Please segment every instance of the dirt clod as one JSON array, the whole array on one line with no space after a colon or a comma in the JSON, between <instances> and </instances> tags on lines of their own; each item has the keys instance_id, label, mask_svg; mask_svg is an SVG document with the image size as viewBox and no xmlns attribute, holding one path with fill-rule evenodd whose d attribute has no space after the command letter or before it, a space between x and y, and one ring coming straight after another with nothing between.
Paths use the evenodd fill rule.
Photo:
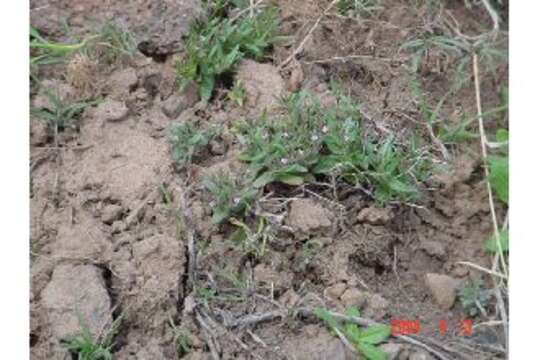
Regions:
<instances>
[{"instance_id":1,"label":"dirt clod","mask_svg":"<svg viewBox=\"0 0 540 360\"><path fill-rule=\"evenodd\" d=\"M443 309L447 310L451 309L454 304L456 297L456 289L458 285L457 281L451 277L446 275L430 273L425 275L425 282L427 286L431 292L434 299L437 304Z\"/></svg>"},{"instance_id":2,"label":"dirt clod","mask_svg":"<svg viewBox=\"0 0 540 360\"><path fill-rule=\"evenodd\" d=\"M328 287L324 292L325 296L335 300L339 299L343 295L347 288L346 284L342 282L341 282Z\"/></svg>"},{"instance_id":3,"label":"dirt clod","mask_svg":"<svg viewBox=\"0 0 540 360\"><path fill-rule=\"evenodd\" d=\"M54 257L58 259L65 259L76 260L89 259L100 262L106 262L110 259L112 248L112 243L106 231L99 222L92 218L88 217L79 220L77 224L64 224L59 227L56 240L52 245Z\"/></svg>"},{"instance_id":4,"label":"dirt clod","mask_svg":"<svg viewBox=\"0 0 540 360\"><path fill-rule=\"evenodd\" d=\"M62 264L55 268L50 282L42 293L42 303L46 311L54 336L58 341L78 334L83 330L83 323L93 336L97 336L112 322L111 311L111 302L100 269L92 265L78 265Z\"/></svg>"},{"instance_id":5,"label":"dirt clod","mask_svg":"<svg viewBox=\"0 0 540 360\"><path fill-rule=\"evenodd\" d=\"M285 83L278 71L277 67L269 64L263 64L250 60L243 60L240 64L237 71L237 78L243 86L247 95L247 99L246 103L247 107L252 109L253 115L257 116L261 114L266 110L269 110L278 104L278 100L285 88Z\"/></svg>"},{"instance_id":6,"label":"dirt clod","mask_svg":"<svg viewBox=\"0 0 540 360\"><path fill-rule=\"evenodd\" d=\"M120 101L112 100L107 100L99 105L96 110L95 113L96 118L101 121L113 121L111 122L123 120L128 114L129 110L125 103Z\"/></svg>"},{"instance_id":7,"label":"dirt clod","mask_svg":"<svg viewBox=\"0 0 540 360\"><path fill-rule=\"evenodd\" d=\"M131 68L120 69L112 73L107 84L107 89L111 97L119 100L124 99L128 96L131 91L135 90L138 84L138 78L137 73L135 69L130 67Z\"/></svg>"},{"instance_id":8,"label":"dirt clod","mask_svg":"<svg viewBox=\"0 0 540 360\"><path fill-rule=\"evenodd\" d=\"M342 294L341 298L340 298L345 307L349 307L354 306L358 308L363 308L367 301L367 297L366 294L358 289L354 288L349 288Z\"/></svg>"},{"instance_id":9,"label":"dirt clod","mask_svg":"<svg viewBox=\"0 0 540 360\"><path fill-rule=\"evenodd\" d=\"M361 223L365 223L373 225L383 225L390 221L392 217L391 210L386 208L383 209L375 207L369 207L361 210L357 216L357 220Z\"/></svg>"},{"instance_id":10,"label":"dirt clod","mask_svg":"<svg viewBox=\"0 0 540 360\"><path fill-rule=\"evenodd\" d=\"M162 104L162 110L165 115L171 119L175 119L186 109L194 105L199 99L198 91L195 85L189 85L184 89L182 93L175 93L168 97Z\"/></svg>"},{"instance_id":11,"label":"dirt clod","mask_svg":"<svg viewBox=\"0 0 540 360\"><path fill-rule=\"evenodd\" d=\"M158 0L139 0L138 8L147 10L139 13L134 23L138 25L133 28L141 40L138 45L138 49L145 55L162 61L166 56L172 54L181 50L183 45L182 38L187 35L190 28L191 23L203 16L203 8L200 0L182 0L178 1Z\"/></svg>"},{"instance_id":12,"label":"dirt clod","mask_svg":"<svg viewBox=\"0 0 540 360\"><path fill-rule=\"evenodd\" d=\"M323 230L327 230L331 227L330 214L326 209L311 199L299 199L292 202L290 206L290 209L287 221L290 226L299 230L305 234L311 233Z\"/></svg>"},{"instance_id":13,"label":"dirt clod","mask_svg":"<svg viewBox=\"0 0 540 360\"><path fill-rule=\"evenodd\" d=\"M331 335L324 329L311 326L306 326L305 332L312 333L310 334L303 334L289 339L283 344L283 348L286 354L288 354L289 358L299 360L325 360L329 359L336 360L352 360L358 358L348 350L339 339Z\"/></svg>"},{"instance_id":14,"label":"dirt clod","mask_svg":"<svg viewBox=\"0 0 540 360\"><path fill-rule=\"evenodd\" d=\"M441 243L441 242L424 238L423 238L420 243L420 248L430 255L440 259L441 260L445 260L447 257L447 252L445 244Z\"/></svg>"},{"instance_id":15,"label":"dirt clod","mask_svg":"<svg viewBox=\"0 0 540 360\"><path fill-rule=\"evenodd\" d=\"M107 205L103 210L102 212L101 219L104 223L110 225L121 217L123 210L122 206L115 204L110 204L112 205Z\"/></svg>"}]
</instances>

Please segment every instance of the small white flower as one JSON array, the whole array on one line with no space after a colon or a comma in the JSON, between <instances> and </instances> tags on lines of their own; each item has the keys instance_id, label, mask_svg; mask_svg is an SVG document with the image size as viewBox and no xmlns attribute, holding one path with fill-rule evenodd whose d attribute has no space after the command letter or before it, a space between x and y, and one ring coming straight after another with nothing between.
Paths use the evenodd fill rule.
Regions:
<instances>
[{"instance_id":1,"label":"small white flower","mask_svg":"<svg viewBox=\"0 0 540 360\"><path fill-rule=\"evenodd\" d=\"M285 132L284 134L283 132L283 137L285 138L289 138L289 134Z\"/></svg>"},{"instance_id":2,"label":"small white flower","mask_svg":"<svg viewBox=\"0 0 540 360\"><path fill-rule=\"evenodd\" d=\"M236 205L240 203L240 199L239 197L235 197L233 200L233 203Z\"/></svg>"},{"instance_id":3,"label":"small white flower","mask_svg":"<svg viewBox=\"0 0 540 360\"><path fill-rule=\"evenodd\" d=\"M312 142L313 141L315 141L319 140L319 136L317 134L313 134L311 137Z\"/></svg>"},{"instance_id":4,"label":"small white flower","mask_svg":"<svg viewBox=\"0 0 540 360\"><path fill-rule=\"evenodd\" d=\"M301 149L299 150L298 151L299 155L302 156L304 155L304 151Z\"/></svg>"},{"instance_id":5,"label":"small white flower","mask_svg":"<svg viewBox=\"0 0 540 360\"><path fill-rule=\"evenodd\" d=\"M326 134L329 130L329 128L325 125L324 127L323 125L322 132Z\"/></svg>"},{"instance_id":6,"label":"small white flower","mask_svg":"<svg viewBox=\"0 0 540 360\"><path fill-rule=\"evenodd\" d=\"M287 163L289 162L287 158L283 158L280 160L283 165L289 164Z\"/></svg>"}]
</instances>

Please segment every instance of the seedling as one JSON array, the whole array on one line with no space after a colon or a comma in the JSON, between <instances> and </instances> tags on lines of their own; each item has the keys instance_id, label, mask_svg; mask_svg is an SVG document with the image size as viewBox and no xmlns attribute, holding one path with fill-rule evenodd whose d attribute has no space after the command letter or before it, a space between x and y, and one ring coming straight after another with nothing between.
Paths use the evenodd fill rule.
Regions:
<instances>
[{"instance_id":1,"label":"seedling","mask_svg":"<svg viewBox=\"0 0 540 360\"><path fill-rule=\"evenodd\" d=\"M233 87L228 93L228 98L233 102L240 107L243 107L246 97L246 91L244 87L241 82L237 81Z\"/></svg>"},{"instance_id":2,"label":"seedling","mask_svg":"<svg viewBox=\"0 0 540 360\"><path fill-rule=\"evenodd\" d=\"M243 253L247 256L253 256L259 259L263 257L266 253L266 248L268 243L271 242L275 235L271 226L264 218L260 217L256 219L255 230L253 230L245 223L233 218L229 221L234 225L238 227L237 231L232 235L231 240L241 246Z\"/></svg>"},{"instance_id":3,"label":"seedling","mask_svg":"<svg viewBox=\"0 0 540 360\"><path fill-rule=\"evenodd\" d=\"M109 64L115 63L131 57L135 54L137 48L136 45L136 41L134 37L131 33L112 23L107 23L100 29L92 49L95 53L94 57L99 58L101 62Z\"/></svg>"},{"instance_id":4,"label":"seedling","mask_svg":"<svg viewBox=\"0 0 540 360\"><path fill-rule=\"evenodd\" d=\"M499 238L501 249L504 253L509 251L509 232L508 230L504 230L499 233ZM499 248L497 244L496 236L494 234L493 236L489 238L486 242L485 247L486 251L490 252L491 253L497 253L499 252Z\"/></svg>"},{"instance_id":5,"label":"seedling","mask_svg":"<svg viewBox=\"0 0 540 360\"><path fill-rule=\"evenodd\" d=\"M123 319L123 315L121 315L112 323L108 331L102 336L95 338L90 332L84 321L81 321L81 325L82 329L81 333L65 343L66 348L72 353L76 354L78 360L113 360L112 349L114 345L113 340L117 333L120 325Z\"/></svg>"},{"instance_id":6,"label":"seedling","mask_svg":"<svg viewBox=\"0 0 540 360\"><path fill-rule=\"evenodd\" d=\"M481 281L474 281L462 287L459 291L458 295L461 303L464 309L468 315L473 317L478 315L480 311L485 313L485 309L492 295L492 291L485 289Z\"/></svg>"},{"instance_id":7,"label":"seedling","mask_svg":"<svg viewBox=\"0 0 540 360\"><path fill-rule=\"evenodd\" d=\"M276 31L278 23L277 11L273 8L267 8L252 17L245 17L235 20L216 17L205 23L196 24L191 30L186 41L184 57L177 63L177 73L182 87L193 81L198 84L201 98L208 101L211 97L218 77L233 70L234 66L244 57L259 59L264 56L264 51L277 40Z\"/></svg>"},{"instance_id":8,"label":"seedling","mask_svg":"<svg viewBox=\"0 0 540 360\"><path fill-rule=\"evenodd\" d=\"M211 140L212 140L216 133L214 129L206 130L201 130L197 128L192 124L188 122L173 125L169 130L172 147L172 152L173 158L179 168L183 168L194 161L198 161Z\"/></svg>"},{"instance_id":9,"label":"seedling","mask_svg":"<svg viewBox=\"0 0 540 360\"><path fill-rule=\"evenodd\" d=\"M180 358L186 355L192 351L193 346L191 338L191 333L183 328L175 325L172 319L170 319L169 322L170 325L173 330L174 336L174 343L176 344L177 354Z\"/></svg>"},{"instance_id":10,"label":"seedling","mask_svg":"<svg viewBox=\"0 0 540 360\"><path fill-rule=\"evenodd\" d=\"M232 216L242 216L247 211L258 194L258 190L251 187L240 179L231 177L231 174L220 173L213 176L209 176L203 180L203 184L210 193L212 197L212 221L217 224L221 223Z\"/></svg>"},{"instance_id":11,"label":"seedling","mask_svg":"<svg viewBox=\"0 0 540 360\"><path fill-rule=\"evenodd\" d=\"M32 109L31 113L36 117L44 121L46 121L50 128L54 133L56 142L58 133L63 130L74 122L88 106L96 105L97 101L85 101L77 102L62 98L57 91L51 91L45 90L45 94L49 100L50 104L50 109Z\"/></svg>"},{"instance_id":12,"label":"seedling","mask_svg":"<svg viewBox=\"0 0 540 360\"><path fill-rule=\"evenodd\" d=\"M344 322L336 320L329 312L323 309L316 309L315 314L329 327L333 334L340 336L345 336L352 344L357 351L368 360L383 360L387 359L387 354L376 346L385 341L391 334L391 330L390 326L384 325L375 325L362 329L357 324L350 322ZM359 317L360 313L356 308L352 307L347 309L345 315L351 317Z\"/></svg>"}]
</instances>

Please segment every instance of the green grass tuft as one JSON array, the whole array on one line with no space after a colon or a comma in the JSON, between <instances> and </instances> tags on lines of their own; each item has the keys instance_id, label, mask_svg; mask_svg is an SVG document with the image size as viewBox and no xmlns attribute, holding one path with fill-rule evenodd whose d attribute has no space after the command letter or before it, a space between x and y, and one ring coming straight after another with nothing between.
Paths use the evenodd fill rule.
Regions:
<instances>
[{"instance_id":1,"label":"green grass tuft","mask_svg":"<svg viewBox=\"0 0 540 360\"><path fill-rule=\"evenodd\" d=\"M278 24L277 10L273 8L267 8L254 16L240 18L234 21L230 19L216 17L205 23L196 24L191 30L185 45L185 55L177 64L177 72L181 87L193 81L198 84L201 98L208 101L211 97L218 77L233 70L235 65L243 58L248 57L258 59L263 58L266 49L270 47L278 38L276 32Z\"/></svg>"}]
</instances>

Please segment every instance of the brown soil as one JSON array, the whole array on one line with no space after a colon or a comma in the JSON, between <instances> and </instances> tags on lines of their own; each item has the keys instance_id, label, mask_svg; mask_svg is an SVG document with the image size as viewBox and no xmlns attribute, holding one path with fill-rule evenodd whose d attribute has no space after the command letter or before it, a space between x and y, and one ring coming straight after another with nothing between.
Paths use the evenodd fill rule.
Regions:
<instances>
[{"instance_id":1,"label":"brown soil","mask_svg":"<svg viewBox=\"0 0 540 360\"><path fill-rule=\"evenodd\" d=\"M414 7L414 1L388 1L376 15L361 19L332 14L322 20L297 58L282 70L277 66L294 50L329 2L321 0L279 1L282 31L290 36L290 42L274 47L272 58L262 65L248 59L240 65L237 76L245 85L248 101L244 109L227 102L222 88L211 104L202 103L189 89L181 94L174 86L174 60L192 20L204 16L200 1L93 1L31 0L31 24L53 39L65 41L89 33L106 20L114 20L135 33L140 51L130 63L95 72L90 82L64 75L70 71L85 76L80 64L44 70L45 85L61 88L65 97L98 92L104 100L97 106L86 109L76 127L64 129L56 140L40 120L31 118L31 353L33 359L66 359L70 356L60 342L76 334L82 317L93 335L99 334L116 318L123 316L114 347L115 359L211 359L213 350L224 359L352 359L357 358L314 317L271 317L249 324L249 317L287 308L318 306L341 312L351 305L360 307L363 316L388 324L395 319L421 320L421 336L461 347L450 359L497 358L489 349L502 343L502 333L491 328L478 328L470 339L459 335L459 322L467 316L458 300L451 299L449 308L438 304L425 279L429 273L449 275L458 286L478 278L489 284L489 277L456 262L467 261L490 268L491 260L482 247L492 231L486 190L476 141L450 148L451 160L438 159L442 171L422 185L423 195L417 204L391 204L381 210L364 192L344 192L340 197L319 188L274 189L291 200L271 199L261 209L275 215L277 227L262 260L247 255L229 239L233 229L227 226L219 227L211 223L211 206L199 183L202 176L223 169L239 173L243 170L235 157L239 148L226 130L203 158L185 173L175 171L167 139L167 127L176 122L188 120L227 127L238 118L273 110L276 96L300 88L312 90L325 104L334 101L328 86L330 79L340 79L346 91L361 104L367 126L382 137L391 134L404 143L416 132L427 145L431 142L411 85L413 77L407 67L411 55L398 50L402 44L427 30L439 31L436 15L428 6ZM451 75L443 65L454 60L435 54L419 76L430 100L436 102L448 89ZM479 9L469 10L460 2L445 4L468 33L490 27L490 18ZM459 111L474 114L472 82L464 88L441 109L451 122ZM498 86L507 82L505 63L494 74L485 72L485 109L498 103ZM193 350L186 355L178 351L174 326L188 332ZM408 345L401 345L399 359L432 359L431 354ZM32 102L35 107L48 107L45 99L33 88ZM439 332L439 320L447 320L450 332L442 337ZM366 56L359 58L335 59L353 54Z\"/></svg>"}]
</instances>

